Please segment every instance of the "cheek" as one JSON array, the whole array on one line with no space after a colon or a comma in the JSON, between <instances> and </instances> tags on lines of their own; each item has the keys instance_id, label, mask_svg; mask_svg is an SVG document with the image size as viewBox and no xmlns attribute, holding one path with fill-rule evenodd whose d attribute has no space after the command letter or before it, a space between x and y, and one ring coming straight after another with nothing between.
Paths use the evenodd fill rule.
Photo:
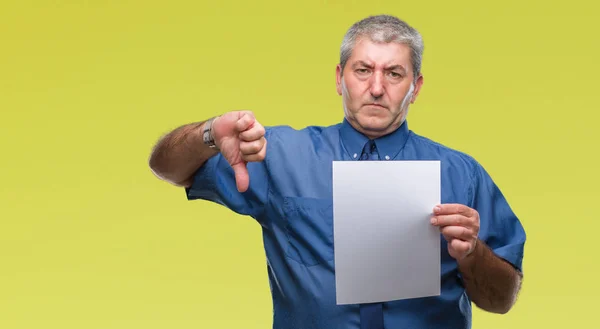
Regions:
<instances>
[{"instance_id":1,"label":"cheek","mask_svg":"<svg viewBox=\"0 0 600 329\"><path fill-rule=\"evenodd\" d=\"M414 88L412 84L411 85L409 89L405 94L405 89L399 90L393 95L397 95L395 97L391 99L391 103L392 103L394 108L400 110L404 108L409 102L413 92Z\"/></svg>"},{"instance_id":2,"label":"cheek","mask_svg":"<svg viewBox=\"0 0 600 329\"><path fill-rule=\"evenodd\" d=\"M357 104L362 103L362 102L365 97L365 93L369 90L362 85L363 84L357 83L351 83L346 86L346 88L345 92L348 98Z\"/></svg>"},{"instance_id":3,"label":"cheek","mask_svg":"<svg viewBox=\"0 0 600 329\"><path fill-rule=\"evenodd\" d=\"M351 104L358 98L356 94L356 89L351 83L349 87L346 83L342 83L341 88L342 88L342 92L347 103Z\"/></svg>"}]
</instances>

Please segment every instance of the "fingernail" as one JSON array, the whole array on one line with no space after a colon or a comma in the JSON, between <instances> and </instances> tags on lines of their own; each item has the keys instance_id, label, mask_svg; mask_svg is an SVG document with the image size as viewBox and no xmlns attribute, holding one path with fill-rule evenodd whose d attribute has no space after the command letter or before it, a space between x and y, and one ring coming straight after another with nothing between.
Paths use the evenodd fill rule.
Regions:
<instances>
[{"instance_id":1,"label":"fingernail","mask_svg":"<svg viewBox=\"0 0 600 329\"><path fill-rule=\"evenodd\" d=\"M441 209L439 206L437 206L434 208L434 212L436 212L436 213L442 210Z\"/></svg>"},{"instance_id":2,"label":"fingernail","mask_svg":"<svg viewBox=\"0 0 600 329\"><path fill-rule=\"evenodd\" d=\"M431 225L432 224L435 224L437 221L438 220L434 217L433 216L430 220Z\"/></svg>"}]
</instances>

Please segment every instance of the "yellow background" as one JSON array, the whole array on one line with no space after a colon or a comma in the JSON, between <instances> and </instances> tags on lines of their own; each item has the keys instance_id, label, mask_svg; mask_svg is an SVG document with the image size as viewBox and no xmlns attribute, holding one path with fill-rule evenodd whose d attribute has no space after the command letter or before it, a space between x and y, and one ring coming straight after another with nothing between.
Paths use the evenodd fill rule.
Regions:
<instances>
[{"instance_id":1,"label":"yellow background","mask_svg":"<svg viewBox=\"0 0 600 329\"><path fill-rule=\"evenodd\" d=\"M3 0L0 5L0 329L190 328L270 328L272 312L260 228L253 221L206 202L187 202L183 191L155 178L146 165L151 147L160 136L175 127L233 109L252 109L264 125L289 124L295 127L335 124L342 119L341 101L335 92L334 74L342 35L353 22L370 14L391 13L407 20L423 34L426 47L423 66L425 85L409 116L410 127L416 132L475 156L489 171L521 219L528 234L525 259L525 283L516 307L503 317L474 310L474 328L596 328L600 270L597 265L598 205L598 90L599 62L597 7L592 1L459 1L241 1L29 1Z\"/></svg>"}]
</instances>

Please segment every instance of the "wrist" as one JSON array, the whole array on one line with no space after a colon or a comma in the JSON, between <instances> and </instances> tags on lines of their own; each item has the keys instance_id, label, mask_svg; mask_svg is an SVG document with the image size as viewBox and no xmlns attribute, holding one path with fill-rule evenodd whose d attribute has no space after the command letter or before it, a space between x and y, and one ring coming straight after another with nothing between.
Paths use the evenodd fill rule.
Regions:
<instances>
[{"instance_id":1,"label":"wrist","mask_svg":"<svg viewBox=\"0 0 600 329\"><path fill-rule=\"evenodd\" d=\"M474 246L473 250L462 258L463 259L458 260L458 264L460 268L470 269L481 255L483 250L482 249L482 244L481 242L478 238L475 242L475 246Z\"/></svg>"},{"instance_id":2,"label":"wrist","mask_svg":"<svg viewBox=\"0 0 600 329\"><path fill-rule=\"evenodd\" d=\"M203 144L207 146L216 151L220 151L216 143L216 141L213 126L214 128L214 123L218 120L219 116L217 116L207 120L203 125L202 132L202 136Z\"/></svg>"}]
</instances>

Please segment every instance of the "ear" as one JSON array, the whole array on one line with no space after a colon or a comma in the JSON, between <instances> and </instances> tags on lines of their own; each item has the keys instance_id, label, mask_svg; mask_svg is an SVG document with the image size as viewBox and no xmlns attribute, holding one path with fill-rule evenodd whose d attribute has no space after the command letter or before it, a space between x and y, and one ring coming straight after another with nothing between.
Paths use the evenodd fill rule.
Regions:
<instances>
[{"instance_id":1,"label":"ear","mask_svg":"<svg viewBox=\"0 0 600 329\"><path fill-rule=\"evenodd\" d=\"M411 104L415 102L417 97L424 82L424 79L422 74L420 74L417 79L416 83L415 84L415 89L411 98Z\"/></svg>"},{"instance_id":2,"label":"ear","mask_svg":"<svg viewBox=\"0 0 600 329\"><path fill-rule=\"evenodd\" d=\"M341 87L342 79L342 71L341 66L339 63L336 67L336 87L338 95L342 95L342 85Z\"/></svg>"}]
</instances>

